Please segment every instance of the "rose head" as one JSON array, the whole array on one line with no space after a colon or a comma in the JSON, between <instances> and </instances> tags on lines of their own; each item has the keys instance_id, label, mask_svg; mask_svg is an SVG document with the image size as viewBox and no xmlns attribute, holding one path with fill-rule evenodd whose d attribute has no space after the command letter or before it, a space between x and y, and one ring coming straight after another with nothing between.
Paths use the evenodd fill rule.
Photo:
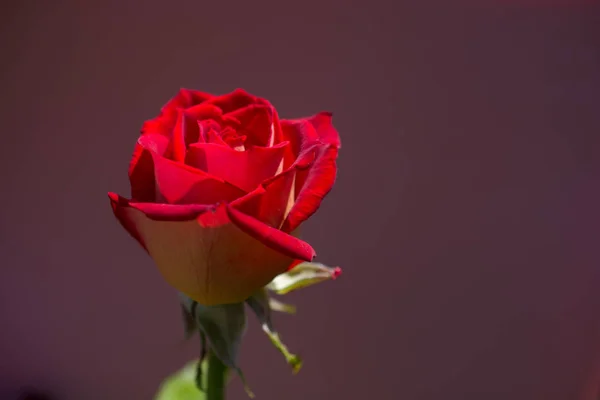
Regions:
<instances>
[{"instance_id":1,"label":"rose head","mask_svg":"<svg viewBox=\"0 0 600 400\"><path fill-rule=\"evenodd\" d=\"M243 301L280 274L302 261L310 261L316 256L311 246L294 235L296 228L317 210L323 197L330 191L336 177L336 161L340 140L329 113L320 113L308 118L293 120L279 120L277 113L269 102L239 89L221 97L197 91L183 89L163 107L159 116L144 123L129 168L131 200L109 192L114 214L126 230L138 241L154 260L165 280L176 289L204 305L226 304Z\"/></svg>"}]
</instances>

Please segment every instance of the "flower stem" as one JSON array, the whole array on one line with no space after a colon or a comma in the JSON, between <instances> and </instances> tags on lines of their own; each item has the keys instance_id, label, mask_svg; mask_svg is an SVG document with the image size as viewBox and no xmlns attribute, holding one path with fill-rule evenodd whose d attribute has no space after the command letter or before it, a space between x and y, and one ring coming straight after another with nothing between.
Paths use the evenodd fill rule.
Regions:
<instances>
[{"instance_id":1,"label":"flower stem","mask_svg":"<svg viewBox=\"0 0 600 400\"><path fill-rule=\"evenodd\" d=\"M207 356L208 369L207 374L206 397L207 400L225 400L225 389L227 378L227 367L222 362L214 353L212 350L209 350Z\"/></svg>"}]
</instances>

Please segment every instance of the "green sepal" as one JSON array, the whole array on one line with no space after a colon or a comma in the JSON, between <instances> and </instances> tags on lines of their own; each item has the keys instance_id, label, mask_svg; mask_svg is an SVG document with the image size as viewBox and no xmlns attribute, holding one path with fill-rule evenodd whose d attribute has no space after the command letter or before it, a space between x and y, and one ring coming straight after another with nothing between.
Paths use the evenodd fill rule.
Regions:
<instances>
[{"instance_id":1,"label":"green sepal","mask_svg":"<svg viewBox=\"0 0 600 400\"><path fill-rule=\"evenodd\" d=\"M245 301L253 311L261 324L263 331L266 333L273 344L284 356L288 364L292 367L293 373L298 373L302 365L302 361L300 357L290 352L286 346L282 342L278 334L275 330L272 323L270 302L269 296L266 290L263 289Z\"/></svg>"},{"instance_id":2,"label":"green sepal","mask_svg":"<svg viewBox=\"0 0 600 400\"><path fill-rule=\"evenodd\" d=\"M332 268L319 263L302 262L290 270L275 277L267 286L268 289L273 291L278 294L282 295L298 289L328 280L337 278L342 273L339 267Z\"/></svg>"},{"instance_id":3,"label":"green sepal","mask_svg":"<svg viewBox=\"0 0 600 400\"><path fill-rule=\"evenodd\" d=\"M189 340L194 334L197 330L197 326L193 316L188 312L183 304L181 304L182 319L184 326L184 334L185 340Z\"/></svg>"},{"instance_id":4,"label":"green sepal","mask_svg":"<svg viewBox=\"0 0 600 400\"><path fill-rule=\"evenodd\" d=\"M197 328L197 324L193 316L187 310L185 306L181 304L182 315L182 319L184 324L184 330L185 340L189 340L198 331L200 340L200 356L197 362L196 373L196 382L197 386L201 391L205 391L205 386L203 383L203 371L201 367L202 362L204 361L208 350L205 334Z\"/></svg>"},{"instance_id":5,"label":"green sepal","mask_svg":"<svg viewBox=\"0 0 600 400\"><path fill-rule=\"evenodd\" d=\"M252 398L254 395L248 386L243 373L237 364L237 360L241 341L246 329L246 316L244 307L244 303L238 303L213 306L203 306L180 292L180 300L185 309L193 318L196 323L196 326L206 340L210 349L223 363L226 366L237 373L241 380L248 396ZM202 380L203 370L199 367L197 376L200 384L197 388L202 389Z\"/></svg>"},{"instance_id":6,"label":"green sepal","mask_svg":"<svg viewBox=\"0 0 600 400\"><path fill-rule=\"evenodd\" d=\"M284 303L272 297L270 297L268 301L269 308L274 311L281 312L289 314L295 314L296 312L296 306Z\"/></svg>"}]
</instances>

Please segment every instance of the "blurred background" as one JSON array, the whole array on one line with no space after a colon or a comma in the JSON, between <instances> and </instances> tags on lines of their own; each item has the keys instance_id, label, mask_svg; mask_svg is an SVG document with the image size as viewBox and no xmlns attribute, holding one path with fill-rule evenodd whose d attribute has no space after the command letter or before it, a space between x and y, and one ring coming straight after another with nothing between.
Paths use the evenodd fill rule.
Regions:
<instances>
[{"instance_id":1,"label":"blurred background","mask_svg":"<svg viewBox=\"0 0 600 400\"><path fill-rule=\"evenodd\" d=\"M305 225L303 236L318 252L318 261L345 269L341 278L285 297L300 308L297 316L277 315L276 323L285 343L305 359L304 369L295 377L251 316L240 362L258 399L596 400L600 389L600 209L600 7L592 2L482 1L458 5L451 2L383 0L229 1L37 1L3 2L0 14L1 86L0 211L0 399L15 399L22 387L31 387L61 400L151 399L162 379L198 354L198 342L184 343L177 295L162 279L150 259L117 223L110 210L107 191L128 195L127 165L142 122L155 116L163 104L182 86L220 94L241 87L272 102L284 119L330 110L342 138L338 182L318 213ZM229 399L247 399L237 378L229 389Z\"/></svg>"}]
</instances>

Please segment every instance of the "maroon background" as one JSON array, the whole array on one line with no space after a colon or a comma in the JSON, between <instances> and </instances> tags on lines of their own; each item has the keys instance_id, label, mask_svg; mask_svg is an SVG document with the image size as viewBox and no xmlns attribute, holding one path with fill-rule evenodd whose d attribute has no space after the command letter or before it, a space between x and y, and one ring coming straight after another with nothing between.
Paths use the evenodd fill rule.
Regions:
<instances>
[{"instance_id":1,"label":"maroon background","mask_svg":"<svg viewBox=\"0 0 600 400\"><path fill-rule=\"evenodd\" d=\"M288 296L300 307L297 317L279 316L276 322L287 344L305 358L305 368L294 377L252 318L240 361L259 399L454 399L561 400L594 399L598 392L600 372L599 210L600 198L600 7L499 6L500 1L461 7L425 2L324 0L285 2L280 0L222 2L92 1L5 2L1 11L1 166L0 285L0 398L9 400L21 385L33 385L66 400L150 399L162 379L197 353L197 343L181 344L182 332L176 294L161 278L151 261L112 217L106 191L128 194L127 165L141 122L154 116L181 85L221 94L240 86L273 102L283 117L298 117L330 109L343 140L338 184L303 232L323 262L345 268L341 279ZM238 380L234 380L229 399L246 399Z\"/></svg>"}]
</instances>

